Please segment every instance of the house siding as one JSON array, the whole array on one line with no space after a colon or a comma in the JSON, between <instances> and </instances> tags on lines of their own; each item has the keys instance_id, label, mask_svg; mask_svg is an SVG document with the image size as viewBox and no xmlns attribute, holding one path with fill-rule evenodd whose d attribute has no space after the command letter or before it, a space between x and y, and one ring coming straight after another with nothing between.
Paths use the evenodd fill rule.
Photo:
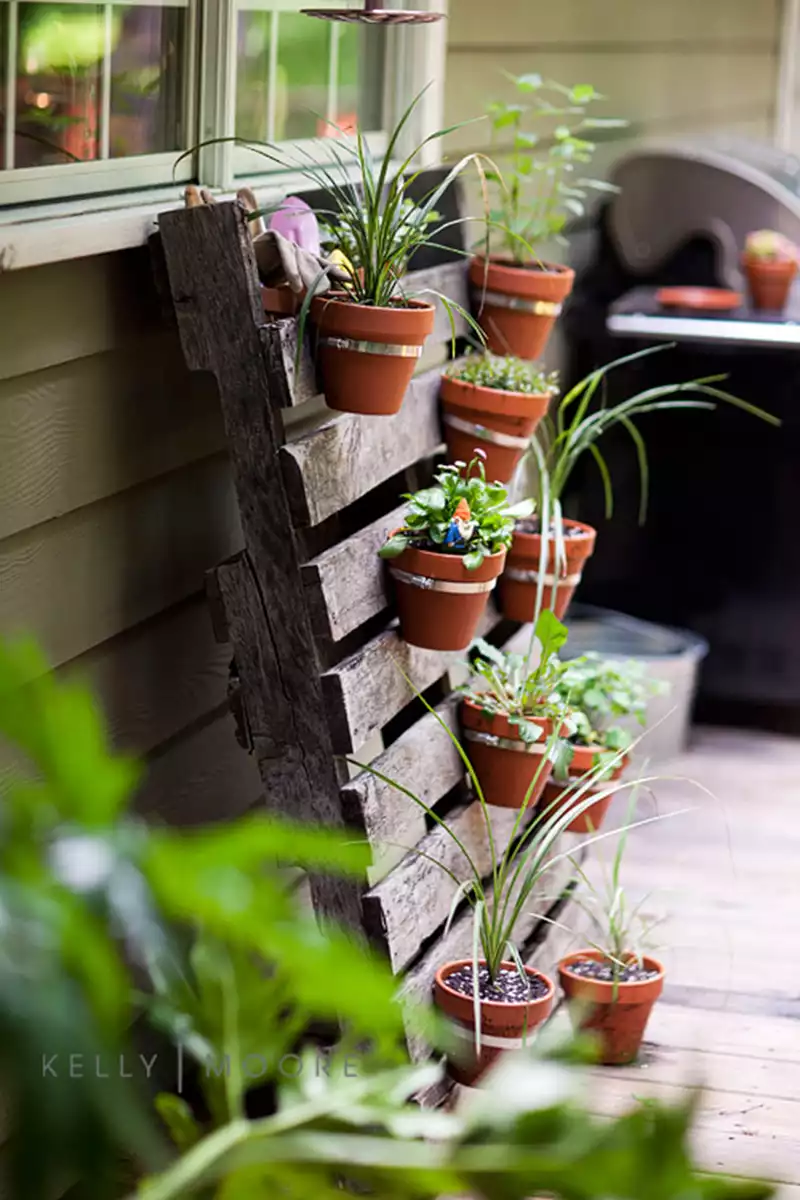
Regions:
<instances>
[{"instance_id":1,"label":"house siding","mask_svg":"<svg viewBox=\"0 0 800 1200\"><path fill-rule=\"evenodd\" d=\"M262 793L257 771L236 742L225 698L231 649L214 641L203 590L205 571L241 547L241 536L214 380L185 370L176 333L161 321L146 248L0 275L0 630L35 633L59 673L87 678L101 697L116 746L145 757L148 771L138 798L139 810L181 823L226 817L249 808ZM0 779L11 763L0 761Z\"/></svg>"}]
</instances>

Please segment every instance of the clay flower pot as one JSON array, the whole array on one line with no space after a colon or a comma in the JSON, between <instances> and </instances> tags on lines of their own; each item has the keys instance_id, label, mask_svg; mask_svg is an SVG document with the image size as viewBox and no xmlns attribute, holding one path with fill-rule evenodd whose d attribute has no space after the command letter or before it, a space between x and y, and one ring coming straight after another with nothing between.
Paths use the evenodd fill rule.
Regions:
<instances>
[{"instance_id":1,"label":"clay flower pot","mask_svg":"<svg viewBox=\"0 0 800 1200\"><path fill-rule=\"evenodd\" d=\"M272 315L295 316L301 309L305 293L295 293L288 284L281 284L275 287L261 286L262 301L264 312Z\"/></svg>"},{"instance_id":2,"label":"clay flower pot","mask_svg":"<svg viewBox=\"0 0 800 1200\"><path fill-rule=\"evenodd\" d=\"M586 978L574 973L570 967L579 960L603 961L604 955L595 949L585 949L566 956L558 965L560 983L567 999L580 1001L584 1006L588 1002L590 1007L579 1014L577 1019L581 1030L590 1030L599 1036L601 1050L601 1063L608 1065L620 1065L632 1062L638 1054L653 1005L662 993L664 982L664 967L656 960L646 956L642 960L645 968L659 973L654 978L637 982L621 982L617 984Z\"/></svg>"},{"instance_id":3,"label":"clay flower pot","mask_svg":"<svg viewBox=\"0 0 800 1200\"><path fill-rule=\"evenodd\" d=\"M402 636L407 643L422 648L443 651L464 650L472 641L489 597L504 566L506 550L486 556L480 567L471 571L464 567L462 555L439 553L410 547L389 561L388 571L394 582Z\"/></svg>"},{"instance_id":4,"label":"clay flower pot","mask_svg":"<svg viewBox=\"0 0 800 1200\"><path fill-rule=\"evenodd\" d=\"M467 753L477 776L487 803L499 807L518 809L522 808L534 777L535 781L526 805L532 812L552 772L553 763L545 758L548 741L552 733L552 723L548 720L536 718L531 721L545 731L538 742L527 743L522 740L518 731L502 713L485 714L477 705L466 699L461 704L460 716Z\"/></svg>"},{"instance_id":5,"label":"clay flower pot","mask_svg":"<svg viewBox=\"0 0 800 1200\"><path fill-rule=\"evenodd\" d=\"M329 407L339 411L378 415L391 415L399 411L425 341L433 329L434 306L420 301L409 301L408 306L374 307L354 303L342 292L315 297L311 305L311 316L317 330L317 348L326 401Z\"/></svg>"},{"instance_id":6,"label":"clay flower pot","mask_svg":"<svg viewBox=\"0 0 800 1200\"><path fill-rule=\"evenodd\" d=\"M518 529L514 534L501 587L501 609L506 618L527 623L533 619L537 592L542 535L526 533ZM594 551L596 532L591 526L576 521L564 520L565 529L580 530L578 535L564 537L566 568L563 574L556 580L553 573L553 544L551 539L548 549L542 598L542 609L550 608L559 619L563 618L581 577L584 564ZM557 582L555 600L552 593Z\"/></svg>"},{"instance_id":7,"label":"clay flower pot","mask_svg":"<svg viewBox=\"0 0 800 1200\"><path fill-rule=\"evenodd\" d=\"M546 781L539 810L546 812L549 818L561 810L573 807L587 799L590 793L583 793L578 802L575 798L574 785L567 781L557 781L551 777ZM578 814L566 828L565 832L585 834L595 832L601 828L614 795L609 792ZM570 777L575 780L593 768L596 752L587 747L575 747L569 770ZM617 767L610 778L592 789L593 792L604 792L610 784L620 778L627 764L626 758Z\"/></svg>"},{"instance_id":8,"label":"clay flower pot","mask_svg":"<svg viewBox=\"0 0 800 1200\"><path fill-rule=\"evenodd\" d=\"M484 464L487 479L505 483L509 481L528 444L530 437L547 411L551 393L529 394L484 387L443 375L441 385L441 396L446 440L451 461L470 461L476 448L483 450L486 456Z\"/></svg>"},{"instance_id":9,"label":"clay flower pot","mask_svg":"<svg viewBox=\"0 0 800 1200\"><path fill-rule=\"evenodd\" d=\"M448 1064L449 1074L458 1082L468 1085L475 1083L504 1050L516 1049L529 1042L531 1033L550 1015L554 997L554 987L549 978L542 973L529 967L525 968L527 975L545 985L547 991L528 1002L512 1003L481 1000L481 1048L479 1056L475 1052L475 1033L473 996L456 990L448 985L447 978L462 967L471 965L470 959L446 963L436 973L434 985L434 999L438 1008L450 1018L452 1029L463 1043L464 1052L458 1061L450 1060ZM513 963L504 962L502 966L516 973L517 969Z\"/></svg>"},{"instance_id":10,"label":"clay flower pot","mask_svg":"<svg viewBox=\"0 0 800 1200\"><path fill-rule=\"evenodd\" d=\"M759 310L767 310L782 311L786 305L791 287L798 270L798 263L792 259L774 261L745 255L742 259L742 266L747 279L753 307Z\"/></svg>"},{"instance_id":11,"label":"clay flower pot","mask_svg":"<svg viewBox=\"0 0 800 1200\"><path fill-rule=\"evenodd\" d=\"M571 268L555 264L533 264L529 267L516 266L511 259L490 258L487 269L485 257L476 257L470 261L469 278L472 286L475 311L491 352L502 355L512 354L531 361L541 356L555 321L561 312L563 303L572 290L575 274Z\"/></svg>"}]
</instances>

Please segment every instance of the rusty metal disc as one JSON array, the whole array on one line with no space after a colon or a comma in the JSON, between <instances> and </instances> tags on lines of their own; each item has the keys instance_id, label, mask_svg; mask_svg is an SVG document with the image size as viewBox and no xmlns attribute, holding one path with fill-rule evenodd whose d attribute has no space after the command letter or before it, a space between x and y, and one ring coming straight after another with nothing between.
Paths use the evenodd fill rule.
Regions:
<instances>
[{"instance_id":1,"label":"rusty metal disc","mask_svg":"<svg viewBox=\"0 0 800 1200\"><path fill-rule=\"evenodd\" d=\"M422 11L368 8L362 9L301 9L302 14L324 20L354 23L363 23L380 25L432 23L442 19L445 14Z\"/></svg>"}]
</instances>

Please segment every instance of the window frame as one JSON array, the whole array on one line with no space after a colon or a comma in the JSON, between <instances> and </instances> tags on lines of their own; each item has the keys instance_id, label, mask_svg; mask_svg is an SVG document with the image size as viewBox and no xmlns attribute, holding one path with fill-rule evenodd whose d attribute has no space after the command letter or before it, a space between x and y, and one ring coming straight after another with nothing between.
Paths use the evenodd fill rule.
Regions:
<instances>
[{"instance_id":1,"label":"window frame","mask_svg":"<svg viewBox=\"0 0 800 1200\"><path fill-rule=\"evenodd\" d=\"M0 170L0 220L4 209L49 201L74 202L78 212L83 198L87 201L103 197L109 207L130 204L137 193L139 203L148 190L154 191L195 180L221 194L248 183L258 189L275 186L283 172L263 168L264 159L230 142L204 146L175 167L180 150L136 156ZM238 14L241 9L271 9L271 0L168 0L169 6L187 8L187 55L183 88L186 123L192 145L213 138L233 138L236 107L236 57ZM446 39L442 23L414 27L386 27L385 67L382 102L383 130L369 131L368 142L375 157L383 157L387 143L386 129L391 127L414 95L431 79L436 81L423 98L398 153L404 153L423 138L423 131L440 126ZM422 156L422 166L438 161L440 150L434 142ZM311 139L276 144L307 150L325 139ZM108 15L115 4L145 4L153 0L112 0L100 5ZM298 11L302 0L274 0L281 11ZM414 7L447 9L443 0L414 0ZM21 0L0 0L13 20ZM17 60L14 39L8 38L7 58ZM14 75L7 79L6 106L16 81ZM84 3L88 0L58 0L69 3ZM13 141L13 122L6 134ZM103 92L109 92L107 75Z\"/></svg>"}]
</instances>

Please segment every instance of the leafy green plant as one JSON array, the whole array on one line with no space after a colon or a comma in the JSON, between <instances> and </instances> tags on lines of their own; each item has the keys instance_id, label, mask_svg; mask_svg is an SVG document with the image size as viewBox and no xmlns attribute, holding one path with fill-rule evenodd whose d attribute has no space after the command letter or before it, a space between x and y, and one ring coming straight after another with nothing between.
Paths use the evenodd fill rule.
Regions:
<instances>
[{"instance_id":1,"label":"leafy green plant","mask_svg":"<svg viewBox=\"0 0 800 1200\"><path fill-rule=\"evenodd\" d=\"M566 744L597 748L596 762L609 761L630 747L635 737L630 730L615 723L619 718L633 717L642 728L646 722L648 699L666 691L669 684L647 677L645 664L639 660L605 659L597 653L591 652L558 664L552 692L569 709L573 730ZM564 780L567 776L571 753L560 757L556 767L556 775Z\"/></svg>"},{"instance_id":2,"label":"leafy green plant","mask_svg":"<svg viewBox=\"0 0 800 1200\"><path fill-rule=\"evenodd\" d=\"M509 129L513 135L508 183L492 171L489 176L498 184L498 207L491 211L492 229L499 229L504 252L519 266L535 260L537 244L551 240L565 241L563 231L569 218L583 216L589 191L615 192L613 185L576 174L591 161L597 145L583 135L594 130L618 128L628 125L625 120L587 116L588 108L603 97L590 85L567 86L543 79L539 74L525 74L510 78L517 90L514 102L494 102L489 106L488 116L495 134Z\"/></svg>"},{"instance_id":3,"label":"leafy green plant","mask_svg":"<svg viewBox=\"0 0 800 1200\"><path fill-rule=\"evenodd\" d=\"M544 417L531 438L529 451L536 467L537 491L534 501L539 529L549 530L549 537L542 537L535 613L540 611L550 542L553 546L557 578L565 573L565 556L562 498L575 467L585 454L590 454L599 471L604 493L606 518L613 516L614 497L610 469L597 443L612 429L620 426L630 437L637 460L640 482L639 520L642 524L646 518L649 484L649 470L646 443L637 423L638 418L651 413L688 408L714 410L720 402L728 404L779 428L781 421L772 414L716 386L727 378L723 373L676 384L655 385L614 404L606 404L603 389L610 371L671 347L657 345L620 358L593 371L561 397L554 411ZM596 397L601 399L599 406L592 406Z\"/></svg>"},{"instance_id":4,"label":"leafy green plant","mask_svg":"<svg viewBox=\"0 0 800 1200\"><path fill-rule=\"evenodd\" d=\"M797 245L784 235L772 230L754 231L746 236L744 251L745 257L765 262L780 262L797 261L800 255Z\"/></svg>"},{"instance_id":5,"label":"leafy green plant","mask_svg":"<svg viewBox=\"0 0 800 1200\"><path fill-rule=\"evenodd\" d=\"M220 1200L333 1200L354 1186L396 1200L431 1200L449 1191L479 1193L489 1200L521 1200L542 1189L574 1200L639 1195L653 1200L767 1198L771 1189L758 1184L734 1185L696 1173L687 1148L695 1100L677 1106L649 1105L612 1122L597 1121L578 1104L579 1078L567 1063L537 1061L532 1050L499 1067L468 1114L422 1111L409 1098L439 1078L439 1064L410 1067L397 1041L404 1024L389 967L346 933L299 910L276 864L292 861L361 880L366 851L327 830L258 816L191 832L149 828L127 812L139 771L129 759L112 754L96 707L85 688L53 678L34 645L0 643L0 733L31 765L4 786L0 865L0 1053L12 1127L7 1155L12 1195L49 1196L78 1176L97 1198L121 1194L110 1171L119 1150L133 1157L135 1174L150 1173L136 1193L137 1200L174 1200L195 1195ZM157 1105L180 1150L169 1152L130 1073L112 1069L126 1049L133 999L131 968L151 984L147 1001L152 1017L202 1064L210 1052L229 1055L230 1065L207 1091L209 1115L197 1117L181 1096L163 1096ZM293 1043L302 1015L323 1021L339 1018L346 1033L323 1071L312 1048L299 1051L291 1078L275 1069L276 1056ZM278 1092L274 1115L254 1119L245 1111L246 1071L240 1070L254 1046ZM341 1051L358 1046L356 1070Z\"/></svg>"},{"instance_id":6,"label":"leafy green plant","mask_svg":"<svg viewBox=\"0 0 800 1200\"><path fill-rule=\"evenodd\" d=\"M546 371L541 364L523 360L514 356L499 356L488 353L482 354L471 354L465 360L453 364L446 372L447 377L481 387L524 394L539 395L547 393L554 397L559 392L559 373L555 371Z\"/></svg>"},{"instance_id":7,"label":"leafy green plant","mask_svg":"<svg viewBox=\"0 0 800 1200\"><path fill-rule=\"evenodd\" d=\"M391 534L379 553L382 558L390 559L398 556L409 547L413 547L460 555L467 570L476 570L482 564L486 555L497 553L510 545L516 516L532 510L527 502L512 509L508 504L508 494L503 484L486 482L482 451L477 450L475 458L468 464L458 463L442 467L435 477L435 485L404 497L409 503L404 526Z\"/></svg>"},{"instance_id":8,"label":"leafy green plant","mask_svg":"<svg viewBox=\"0 0 800 1200\"><path fill-rule=\"evenodd\" d=\"M459 689L464 697L487 715L502 714L517 729L522 740L531 743L542 740L544 729L531 720L535 717L551 720L557 729L573 728L568 716L568 701L557 693L561 669L556 654L567 639L567 628L548 610L543 610L538 617L534 631L538 652L536 664L532 668L530 656L504 652L482 639L476 639L472 647L474 654L471 660L472 678Z\"/></svg>"}]
</instances>

